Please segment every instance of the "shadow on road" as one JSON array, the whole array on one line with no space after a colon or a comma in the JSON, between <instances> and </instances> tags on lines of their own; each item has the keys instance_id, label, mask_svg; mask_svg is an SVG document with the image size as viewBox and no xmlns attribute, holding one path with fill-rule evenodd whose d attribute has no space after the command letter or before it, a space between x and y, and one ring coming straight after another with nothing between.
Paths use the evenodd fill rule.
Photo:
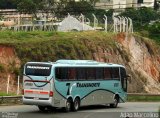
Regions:
<instances>
[{"instance_id":1,"label":"shadow on road","mask_svg":"<svg viewBox=\"0 0 160 118\"><path fill-rule=\"evenodd\" d=\"M79 108L81 109L77 110L83 112L84 111L88 111L89 110L90 111L95 110L108 109L114 109L109 107L110 106L102 105L93 105L89 106L84 106ZM56 109L50 109L45 111L41 111L37 110L38 111L29 112L32 113L45 114L45 113L50 114L55 113L53 114L57 113L60 114L58 113L63 113L61 114L66 113L68 112L64 112L66 111L62 108L58 108ZM76 112L72 112L72 111L69 113L74 113Z\"/></svg>"}]
</instances>

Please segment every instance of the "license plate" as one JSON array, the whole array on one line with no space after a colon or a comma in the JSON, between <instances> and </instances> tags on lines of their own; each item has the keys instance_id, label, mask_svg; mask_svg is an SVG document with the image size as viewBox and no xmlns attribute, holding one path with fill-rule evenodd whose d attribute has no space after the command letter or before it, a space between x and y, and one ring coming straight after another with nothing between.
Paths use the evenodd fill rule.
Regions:
<instances>
[{"instance_id":1,"label":"license plate","mask_svg":"<svg viewBox=\"0 0 160 118\"><path fill-rule=\"evenodd\" d=\"M37 97L35 97L34 100L39 100L39 98Z\"/></svg>"}]
</instances>

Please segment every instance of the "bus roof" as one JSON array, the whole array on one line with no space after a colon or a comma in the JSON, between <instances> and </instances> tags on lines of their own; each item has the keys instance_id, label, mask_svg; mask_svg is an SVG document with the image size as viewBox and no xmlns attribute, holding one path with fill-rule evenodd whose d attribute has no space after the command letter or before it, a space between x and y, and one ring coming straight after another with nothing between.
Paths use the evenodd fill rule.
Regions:
<instances>
[{"instance_id":1,"label":"bus roof","mask_svg":"<svg viewBox=\"0 0 160 118\"><path fill-rule=\"evenodd\" d=\"M27 62L30 63L45 64L49 64L59 67L64 66L62 67L66 67L70 66L77 67L81 66L82 67L88 66L101 67L105 66L108 67L125 67L122 65L110 63L99 62L92 60L58 60L55 62Z\"/></svg>"},{"instance_id":2,"label":"bus roof","mask_svg":"<svg viewBox=\"0 0 160 118\"><path fill-rule=\"evenodd\" d=\"M59 65L74 65L81 66L79 65L86 66L108 66L106 65L111 66L116 66L120 67L118 66L124 67L124 66L117 64L108 63L93 61L95 60L57 60L55 63Z\"/></svg>"}]
</instances>

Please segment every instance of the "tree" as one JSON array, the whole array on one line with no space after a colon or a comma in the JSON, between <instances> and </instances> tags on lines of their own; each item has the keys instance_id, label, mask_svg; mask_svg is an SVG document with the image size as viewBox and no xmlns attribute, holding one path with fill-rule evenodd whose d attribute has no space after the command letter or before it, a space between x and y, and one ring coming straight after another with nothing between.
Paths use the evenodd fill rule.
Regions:
<instances>
[{"instance_id":1,"label":"tree","mask_svg":"<svg viewBox=\"0 0 160 118\"><path fill-rule=\"evenodd\" d=\"M40 11L46 13L46 14L51 13L55 15L57 9L57 5L59 5L56 0L14 0L14 1L17 6L18 11L22 13L26 13L33 14L37 19L37 13Z\"/></svg>"},{"instance_id":2,"label":"tree","mask_svg":"<svg viewBox=\"0 0 160 118\"><path fill-rule=\"evenodd\" d=\"M0 0L0 9L15 9L16 7L16 6L13 1L14 0Z\"/></svg>"},{"instance_id":3,"label":"tree","mask_svg":"<svg viewBox=\"0 0 160 118\"><path fill-rule=\"evenodd\" d=\"M87 13L94 12L94 10L93 6L90 6L92 5L88 3L90 2L82 1L77 2L73 1L69 1L71 2L67 2L67 3L64 10L64 14L70 13L76 15L80 15L82 13L83 14L87 14L85 13L89 12Z\"/></svg>"},{"instance_id":4,"label":"tree","mask_svg":"<svg viewBox=\"0 0 160 118\"><path fill-rule=\"evenodd\" d=\"M154 10L158 10L160 7L159 3L160 4L157 0L154 0Z\"/></svg>"},{"instance_id":5,"label":"tree","mask_svg":"<svg viewBox=\"0 0 160 118\"><path fill-rule=\"evenodd\" d=\"M100 2L100 0L89 0L89 3L93 6L95 6L97 2Z\"/></svg>"},{"instance_id":6,"label":"tree","mask_svg":"<svg viewBox=\"0 0 160 118\"><path fill-rule=\"evenodd\" d=\"M148 27L150 33L153 34L158 34L160 37L160 22L156 22L154 23Z\"/></svg>"},{"instance_id":7,"label":"tree","mask_svg":"<svg viewBox=\"0 0 160 118\"><path fill-rule=\"evenodd\" d=\"M125 10L125 11L120 14L120 16L130 17L133 21L134 25L134 27L138 29L146 25L147 23L147 26L149 22L150 24L150 21L158 20L160 17L160 13L157 12L151 8L148 8L145 7L141 8L137 9L137 10L133 8L129 8Z\"/></svg>"},{"instance_id":8,"label":"tree","mask_svg":"<svg viewBox=\"0 0 160 118\"><path fill-rule=\"evenodd\" d=\"M36 15L38 11L40 6L41 6L41 2L38 1L40 0L33 0L35 1L31 0L15 0L15 2L17 6L17 10L21 13L25 13L34 14L35 18L36 17L38 16Z\"/></svg>"}]
</instances>

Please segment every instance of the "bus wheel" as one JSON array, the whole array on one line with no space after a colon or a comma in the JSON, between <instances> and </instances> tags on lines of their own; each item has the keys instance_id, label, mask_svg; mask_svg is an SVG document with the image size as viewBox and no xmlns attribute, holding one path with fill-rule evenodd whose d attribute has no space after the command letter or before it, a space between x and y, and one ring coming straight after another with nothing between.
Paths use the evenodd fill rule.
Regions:
<instances>
[{"instance_id":1,"label":"bus wheel","mask_svg":"<svg viewBox=\"0 0 160 118\"><path fill-rule=\"evenodd\" d=\"M67 112L71 111L71 99L67 99L65 109L66 113Z\"/></svg>"},{"instance_id":2,"label":"bus wheel","mask_svg":"<svg viewBox=\"0 0 160 118\"><path fill-rule=\"evenodd\" d=\"M38 106L39 110L44 112L45 110L46 112L46 107L42 106Z\"/></svg>"},{"instance_id":3,"label":"bus wheel","mask_svg":"<svg viewBox=\"0 0 160 118\"><path fill-rule=\"evenodd\" d=\"M119 97L117 96L115 96L114 101L114 103L110 104L110 108L117 108L119 100Z\"/></svg>"},{"instance_id":4,"label":"bus wheel","mask_svg":"<svg viewBox=\"0 0 160 118\"><path fill-rule=\"evenodd\" d=\"M80 106L80 102L79 98L76 98L73 103L72 108L73 111L77 111L78 110Z\"/></svg>"}]
</instances>

